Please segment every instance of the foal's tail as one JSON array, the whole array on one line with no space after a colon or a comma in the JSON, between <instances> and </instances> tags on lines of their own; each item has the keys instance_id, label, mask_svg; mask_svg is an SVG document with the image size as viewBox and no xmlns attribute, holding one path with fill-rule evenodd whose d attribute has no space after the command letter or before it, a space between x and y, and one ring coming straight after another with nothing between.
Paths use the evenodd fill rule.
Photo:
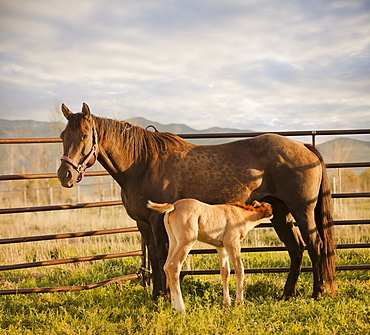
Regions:
<instances>
[{"instance_id":1,"label":"foal's tail","mask_svg":"<svg viewBox=\"0 0 370 335\"><path fill-rule=\"evenodd\" d=\"M335 273L336 269L335 260L335 248L336 248L334 236L333 212L329 182L324 161L319 151L311 145L306 145L307 148L317 155L320 161L322 168L322 179L318 199L315 210L315 219L319 233L323 243L321 250L321 266L324 279L329 286L332 295L335 295L336 291L335 282Z\"/></svg>"},{"instance_id":2,"label":"foal's tail","mask_svg":"<svg viewBox=\"0 0 370 335\"><path fill-rule=\"evenodd\" d=\"M173 204L164 203L158 204L160 203L155 203L149 200L148 199L147 207L151 209L155 210L161 213L167 213L173 211L175 208Z\"/></svg>"}]
</instances>

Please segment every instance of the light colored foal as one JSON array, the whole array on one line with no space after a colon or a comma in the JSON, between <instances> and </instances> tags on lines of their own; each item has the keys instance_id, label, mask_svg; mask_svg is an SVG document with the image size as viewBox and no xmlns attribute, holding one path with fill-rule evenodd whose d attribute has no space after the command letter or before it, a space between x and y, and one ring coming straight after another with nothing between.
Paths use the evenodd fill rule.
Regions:
<instances>
[{"instance_id":1,"label":"light colored foal","mask_svg":"<svg viewBox=\"0 0 370 335\"><path fill-rule=\"evenodd\" d=\"M240 242L252 228L256 226L263 220L272 218L272 207L268 204L254 201L252 205L247 205L240 203L210 205L194 199L181 199L172 204L160 204L148 201L147 207L165 214L164 223L169 239L169 252L164 268L167 278L167 285L170 289L173 308L180 312L185 312L185 306L182 297L179 278L182 265L196 240L213 245L217 248L223 285L223 304L228 307L231 303L228 284L230 275L229 256L234 267L237 283L236 304L243 304L243 289L244 269L240 255Z\"/></svg>"}]
</instances>

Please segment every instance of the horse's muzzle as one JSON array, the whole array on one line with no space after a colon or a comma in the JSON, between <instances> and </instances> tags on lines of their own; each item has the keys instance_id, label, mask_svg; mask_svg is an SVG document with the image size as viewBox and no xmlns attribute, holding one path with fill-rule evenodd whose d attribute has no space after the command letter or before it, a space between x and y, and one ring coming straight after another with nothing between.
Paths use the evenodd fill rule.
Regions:
<instances>
[{"instance_id":1,"label":"horse's muzzle","mask_svg":"<svg viewBox=\"0 0 370 335\"><path fill-rule=\"evenodd\" d=\"M77 177L77 172L70 166L64 162L62 162L57 172L58 179L63 187L69 188L73 187L76 183Z\"/></svg>"}]
</instances>

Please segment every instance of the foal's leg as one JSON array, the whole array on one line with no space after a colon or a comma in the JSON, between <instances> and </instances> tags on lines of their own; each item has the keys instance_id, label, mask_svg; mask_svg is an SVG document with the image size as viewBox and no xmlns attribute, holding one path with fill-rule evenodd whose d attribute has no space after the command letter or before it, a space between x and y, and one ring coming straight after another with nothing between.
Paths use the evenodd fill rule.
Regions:
<instances>
[{"instance_id":1,"label":"foal's leg","mask_svg":"<svg viewBox=\"0 0 370 335\"><path fill-rule=\"evenodd\" d=\"M225 235L224 242L225 248L227 252L234 267L236 279L237 288L236 295L236 304L241 305L243 304L243 293L244 271L244 267L241 258L240 241L238 240L233 240L226 242L225 241L226 236Z\"/></svg>"},{"instance_id":2,"label":"foal's leg","mask_svg":"<svg viewBox=\"0 0 370 335\"><path fill-rule=\"evenodd\" d=\"M180 241L177 241L177 244L175 248L170 251L173 251L171 255L170 254L164 266L164 270L166 274L168 283L170 288L172 303L172 307L176 310L180 312L185 312L185 307L183 299L181 292L180 281L180 272L183 264L189 252L196 241L190 243L184 244Z\"/></svg>"},{"instance_id":3,"label":"foal's leg","mask_svg":"<svg viewBox=\"0 0 370 335\"><path fill-rule=\"evenodd\" d=\"M167 290L171 293L171 287L170 282L171 278L171 274L169 271L169 265L172 261L172 259L177 248L177 241L172 231L172 227L169 225L165 223L166 230L168 235L169 243L168 255L165 263L163 267L164 271L166 275L166 286ZM169 298L171 298L171 295L170 296Z\"/></svg>"},{"instance_id":4,"label":"foal's leg","mask_svg":"<svg viewBox=\"0 0 370 335\"><path fill-rule=\"evenodd\" d=\"M220 271L222 279L223 285L223 305L225 306L229 306L231 305L231 301L229 293L229 285L230 269L229 264L228 255L224 247L219 247L217 248L218 254L220 267Z\"/></svg>"}]
</instances>

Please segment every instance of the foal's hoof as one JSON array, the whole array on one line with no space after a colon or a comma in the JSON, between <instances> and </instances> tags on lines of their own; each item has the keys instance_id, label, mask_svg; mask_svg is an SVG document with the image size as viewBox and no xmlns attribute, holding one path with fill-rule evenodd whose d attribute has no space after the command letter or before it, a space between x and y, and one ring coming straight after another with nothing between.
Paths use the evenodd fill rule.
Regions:
<instances>
[{"instance_id":1,"label":"foal's hoof","mask_svg":"<svg viewBox=\"0 0 370 335\"><path fill-rule=\"evenodd\" d=\"M186 310L184 309L175 309L178 313L184 316L186 315Z\"/></svg>"}]
</instances>

